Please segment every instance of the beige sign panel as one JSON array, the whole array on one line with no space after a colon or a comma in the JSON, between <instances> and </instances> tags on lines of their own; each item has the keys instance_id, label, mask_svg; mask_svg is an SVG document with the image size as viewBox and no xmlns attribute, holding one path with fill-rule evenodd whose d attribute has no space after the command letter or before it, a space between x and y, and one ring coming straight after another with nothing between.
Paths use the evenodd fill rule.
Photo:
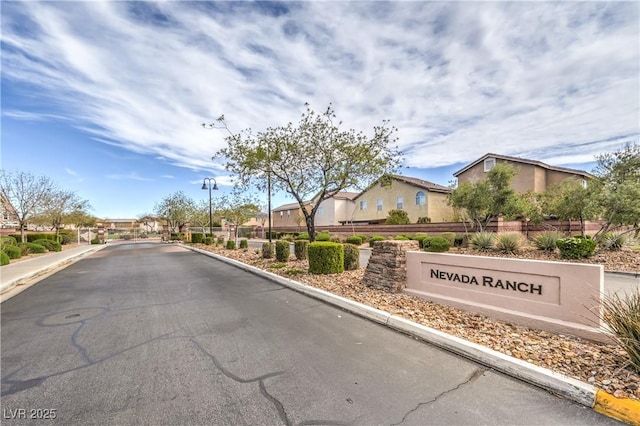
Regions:
<instances>
[{"instance_id":1,"label":"beige sign panel","mask_svg":"<svg viewBox=\"0 0 640 426\"><path fill-rule=\"evenodd\" d=\"M599 311L600 307L600 297L603 291L604 266L556 262L419 252L407 252L407 281L406 292L420 296L438 303L446 304L461 309L481 313L495 318L555 332L568 333L592 339L606 340L600 329Z\"/></svg>"}]
</instances>

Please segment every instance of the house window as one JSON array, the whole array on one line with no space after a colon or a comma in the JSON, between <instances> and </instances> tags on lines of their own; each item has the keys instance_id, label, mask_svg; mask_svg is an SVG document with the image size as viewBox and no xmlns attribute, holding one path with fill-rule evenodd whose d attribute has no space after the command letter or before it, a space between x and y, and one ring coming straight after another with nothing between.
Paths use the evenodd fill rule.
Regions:
<instances>
[{"instance_id":1,"label":"house window","mask_svg":"<svg viewBox=\"0 0 640 426\"><path fill-rule=\"evenodd\" d=\"M403 208L403 198L402 196L398 196L397 199L397 209L402 210Z\"/></svg>"},{"instance_id":2,"label":"house window","mask_svg":"<svg viewBox=\"0 0 640 426\"><path fill-rule=\"evenodd\" d=\"M383 209L383 203L382 199L378 199L377 202L377 211L382 211Z\"/></svg>"},{"instance_id":3,"label":"house window","mask_svg":"<svg viewBox=\"0 0 640 426\"><path fill-rule=\"evenodd\" d=\"M586 179L582 179L582 188L585 189L587 188L587 181Z\"/></svg>"},{"instance_id":4,"label":"house window","mask_svg":"<svg viewBox=\"0 0 640 426\"><path fill-rule=\"evenodd\" d=\"M287 210L287 217L290 217L291 215L291 211L289 210Z\"/></svg>"},{"instance_id":5,"label":"house window","mask_svg":"<svg viewBox=\"0 0 640 426\"><path fill-rule=\"evenodd\" d=\"M324 208L323 207L319 207L317 210L317 215L322 215L323 213Z\"/></svg>"},{"instance_id":6,"label":"house window","mask_svg":"<svg viewBox=\"0 0 640 426\"><path fill-rule=\"evenodd\" d=\"M426 204L426 197L424 192L422 191L418 191L416 194L416 205L420 206Z\"/></svg>"},{"instance_id":7,"label":"house window","mask_svg":"<svg viewBox=\"0 0 640 426\"><path fill-rule=\"evenodd\" d=\"M494 158L486 158L484 161L484 172L488 172L490 170L494 167L496 163L496 159Z\"/></svg>"},{"instance_id":8,"label":"house window","mask_svg":"<svg viewBox=\"0 0 640 426\"><path fill-rule=\"evenodd\" d=\"M283 211L278 212L280 213L280 219L283 219Z\"/></svg>"},{"instance_id":9,"label":"house window","mask_svg":"<svg viewBox=\"0 0 640 426\"><path fill-rule=\"evenodd\" d=\"M363 211L367 209L367 201L360 201L359 208L362 212Z\"/></svg>"}]
</instances>

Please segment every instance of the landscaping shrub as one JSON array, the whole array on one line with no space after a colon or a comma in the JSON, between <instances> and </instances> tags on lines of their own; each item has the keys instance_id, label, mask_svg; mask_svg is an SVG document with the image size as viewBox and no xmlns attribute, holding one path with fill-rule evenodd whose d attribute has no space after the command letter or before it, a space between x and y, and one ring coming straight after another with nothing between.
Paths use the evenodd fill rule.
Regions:
<instances>
[{"instance_id":1,"label":"landscaping shrub","mask_svg":"<svg viewBox=\"0 0 640 426\"><path fill-rule=\"evenodd\" d=\"M456 235L454 239L454 246L457 247L461 247L463 246L465 237Z\"/></svg>"},{"instance_id":2,"label":"landscaping shrub","mask_svg":"<svg viewBox=\"0 0 640 426\"><path fill-rule=\"evenodd\" d=\"M573 237L569 238L565 238L557 240L557 246L560 251L560 256L565 259L574 259L587 258L593 256L597 243L589 237L584 238L580 237Z\"/></svg>"},{"instance_id":3,"label":"landscaping shrub","mask_svg":"<svg viewBox=\"0 0 640 426\"><path fill-rule=\"evenodd\" d=\"M392 239L394 240L401 241L405 241L410 240L410 238L404 235L397 235Z\"/></svg>"},{"instance_id":4,"label":"landscaping shrub","mask_svg":"<svg viewBox=\"0 0 640 426\"><path fill-rule=\"evenodd\" d=\"M98 244L102 243L101 242L100 239L96 237L96 238L91 239L90 243L93 245Z\"/></svg>"},{"instance_id":5,"label":"landscaping shrub","mask_svg":"<svg viewBox=\"0 0 640 426\"><path fill-rule=\"evenodd\" d=\"M314 242L309 244L308 248L309 264L309 272L313 274L332 274L344 272L344 252L343 245L341 244L330 242Z\"/></svg>"},{"instance_id":6,"label":"landscaping shrub","mask_svg":"<svg viewBox=\"0 0 640 426\"><path fill-rule=\"evenodd\" d=\"M399 209L394 209L389 211L388 216L385 221L385 224L396 225L407 224L411 223L407 212L403 210Z\"/></svg>"},{"instance_id":7,"label":"landscaping shrub","mask_svg":"<svg viewBox=\"0 0 640 426\"><path fill-rule=\"evenodd\" d=\"M362 243L362 238L358 236L351 236L346 238L345 242L349 244L354 244L352 245L360 246Z\"/></svg>"},{"instance_id":8,"label":"landscaping shrub","mask_svg":"<svg viewBox=\"0 0 640 426\"><path fill-rule=\"evenodd\" d=\"M133 238L134 237L130 234L125 234L121 235L121 238L125 240L132 240Z\"/></svg>"},{"instance_id":9,"label":"landscaping shrub","mask_svg":"<svg viewBox=\"0 0 640 426\"><path fill-rule=\"evenodd\" d=\"M248 249L248 239L241 239L240 242L240 248L243 249Z\"/></svg>"},{"instance_id":10,"label":"landscaping shrub","mask_svg":"<svg viewBox=\"0 0 640 426\"><path fill-rule=\"evenodd\" d=\"M449 241L451 247L453 244L454 246L456 235L454 232L444 232L439 235L439 236L444 238Z\"/></svg>"},{"instance_id":11,"label":"landscaping shrub","mask_svg":"<svg viewBox=\"0 0 640 426\"><path fill-rule=\"evenodd\" d=\"M262 258L266 259L270 259L274 258L275 254L275 243L266 242L262 244Z\"/></svg>"},{"instance_id":12,"label":"landscaping shrub","mask_svg":"<svg viewBox=\"0 0 640 426\"><path fill-rule=\"evenodd\" d=\"M289 258L290 254L290 245L289 241L284 240L280 240L275 243L275 250L276 260L279 262L287 262Z\"/></svg>"},{"instance_id":13,"label":"landscaping shrub","mask_svg":"<svg viewBox=\"0 0 640 426\"><path fill-rule=\"evenodd\" d=\"M224 238L223 236L219 236L217 239L216 245L224 245Z\"/></svg>"},{"instance_id":14,"label":"landscaping shrub","mask_svg":"<svg viewBox=\"0 0 640 426\"><path fill-rule=\"evenodd\" d=\"M603 249L615 251L616 250L620 250L624 245L626 241L626 234L610 232L606 232L603 236L600 242L600 245Z\"/></svg>"},{"instance_id":15,"label":"landscaping shrub","mask_svg":"<svg viewBox=\"0 0 640 426\"><path fill-rule=\"evenodd\" d=\"M17 240L14 237L8 236L4 237L0 237L0 245L2 246L7 245L11 245L15 246L17 244Z\"/></svg>"},{"instance_id":16,"label":"landscaping shrub","mask_svg":"<svg viewBox=\"0 0 640 426\"><path fill-rule=\"evenodd\" d=\"M29 242L33 242L36 240L43 239L47 239L55 241L57 240L55 234L44 234L40 233L42 234L26 234L26 241Z\"/></svg>"},{"instance_id":17,"label":"landscaping shrub","mask_svg":"<svg viewBox=\"0 0 640 426\"><path fill-rule=\"evenodd\" d=\"M2 252L6 254L10 259L18 259L23 256L22 255L22 251L20 247L12 245L4 245L2 248Z\"/></svg>"},{"instance_id":18,"label":"landscaping shrub","mask_svg":"<svg viewBox=\"0 0 640 426\"><path fill-rule=\"evenodd\" d=\"M471 237L470 243L472 247L480 251L488 251L494 248L495 240L495 234L492 232L482 231L484 232L479 232L475 234Z\"/></svg>"},{"instance_id":19,"label":"landscaping shrub","mask_svg":"<svg viewBox=\"0 0 640 426\"><path fill-rule=\"evenodd\" d=\"M306 272L303 270L293 268L295 269L290 269L286 271L285 270L285 274L294 276L297 275L303 274Z\"/></svg>"},{"instance_id":20,"label":"landscaping shrub","mask_svg":"<svg viewBox=\"0 0 640 426\"><path fill-rule=\"evenodd\" d=\"M286 265L286 263L276 263L268 266L268 268L273 269L281 269L285 267Z\"/></svg>"},{"instance_id":21,"label":"landscaping shrub","mask_svg":"<svg viewBox=\"0 0 640 426\"><path fill-rule=\"evenodd\" d=\"M431 252L446 252L450 250L451 244L448 239L441 236L436 236L434 237L426 237L422 240L424 248L424 251Z\"/></svg>"},{"instance_id":22,"label":"landscaping shrub","mask_svg":"<svg viewBox=\"0 0 640 426\"><path fill-rule=\"evenodd\" d=\"M170 240L173 241L183 241L185 237L184 233L171 233L170 236Z\"/></svg>"},{"instance_id":23,"label":"landscaping shrub","mask_svg":"<svg viewBox=\"0 0 640 426\"><path fill-rule=\"evenodd\" d=\"M237 249L236 248L236 244L234 240L230 239L226 242L226 249L233 250Z\"/></svg>"},{"instance_id":24,"label":"landscaping shrub","mask_svg":"<svg viewBox=\"0 0 640 426\"><path fill-rule=\"evenodd\" d=\"M308 246L309 242L305 240L298 240L294 242L294 250L295 256L297 260L304 260L308 258Z\"/></svg>"},{"instance_id":25,"label":"landscaping shrub","mask_svg":"<svg viewBox=\"0 0 640 426\"><path fill-rule=\"evenodd\" d=\"M374 247L374 243L377 241L382 241L386 240L386 238L382 236L374 235L376 236L372 236L369 240L369 243L370 247Z\"/></svg>"},{"instance_id":26,"label":"landscaping shrub","mask_svg":"<svg viewBox=\"0 0 640 426\"><path fill-rule=\"evenodd\" d=\"M322 242L326 242L330 241L331 238L329 232L327 231L322 231L316 235L316 241Z\"/></svg>"},{"instance_id":27,"label":"landscaping shrub","mask_svg":"<svg viewBox=\"0 0 640 426\"><path fill-rule=\"evenodd\" d=\"M601 302L602 306L601 318L620 347L627 353L630 362L637 372L640 372L640 290L636 289L635 291L622 297L615 293L604 295Z\"/></svg>"},{"instance_id":28,"label":"landscaping shrub","mask_svg":"<svg viewBox=\"0 0 640 426\"><path fill-rule=\"evenodd\" d=\"M280 240L282 240L290 242L294 241L295 237L293 234L283 234L280 238Z\"/></svg>"},{"instance_id":29,"label":"landscaping shrub","mask_svg":"<svg viewBox=\"0 0 640 426\"><path fill-rule=\"evenodd\" d=\"M195 244L199 244L204 242L204 234L200 233L192 233L191 236L191 242Z\"/></svg>"},{"instance_id":30,"label":"landscaping shrub","mask_svg":"<svg viewBox=\"0 0 640 426\"><path fill-rule=\"evenodd\" d=\"M344 270L357 270L359 267L359 259L360 255L358 246L350 243L343 244L344 256Z\"/></svg>"},{"instance_id":31,"label":"landscaping shrub","mask_svg":"<svg viewBox=\"0 0 640 426\"><path fill-rule=\"evenodd\" d=\"M417 221L416 223L420 224L431 223L431 219L428 217L418 217Z\"/></svg>"},{"instance_id":32,"label":"landscaping shrub","mask_svg":"<svg viewBox=\"0 0 640 426\"><path fill-rule=\"evenodd\" d=\"M26 242L28 243L19 243L19 245L18 246L22 248L23 252L24 255L26 253L31 254L37 254L46 253L47 249L43 246L42 245L31 242Z\"/></svg>"},{"instance_id":33,"label":"landscaping shrub","mask_svg":"<svg viewBox=\"0 0 640 426\"><path fill-rule=\"evenodd\" d=\"M540 250L547 251L554 251L557 246L557 241L563 237L562 233L557 231L547 231L542 233L535 237L534 242L535 247Z\"/></svg>"},{"instance_id":34,"label":"landscaping shrub","mask_svg":"<svg viewBox=\"0 0 640 426\"><path fill-rule=\"evenodd\" d=\"M425 236L423 237L422 237L418 240L420 249L421 248L424 248L428 246L429 245L432 238L435 238L430 236Z\"/></svg>"},{"instance_id":35,"label":"landscaping shrub","mask_svg":"<svg viewBox=\"0 0 640 426\"><path fill-rule=\"evenodd\" d=\"M520 249L522 241L522 236L518 233L500 233L496 237L495 247L502 252L507 254L511 254L515 253Z\"/></svg>"},{"instance_id":36,"label":"landscaping shrub","mask_svg":"<svg viewBox=\"0 0 640 426\"><path fill-rule=\"evenodd\" d=\"M45 247L48 251L52 251L59 252L62 250L61 244L55 241L46 239L43 239L39 240L35 240L33 243L41 245Z\"/></svg>"},{"instance_id":37,"label":"landscaping shrub","mask_svg":"<svg viewBox=\"0 0 640 426\"><path fill-rule=\"evenodd\" d=\"M299 240L310 240L308 232L302 232L294 239Z\"/></svg>"},{"instance_id":38,"label":"landscaping shrub","mask_svg":"<svg viewBox=\"0 0 640 426\"><path fill-rule=\"evenodd\" d=\"M214 238L212 237L205 237L204 240L204 244L206 245L210 245L214 244Z\"/></svg>"},{"instance_id":39,"label":"landscaping shrub","mask_svg":"<svg viewBox=\"0 0 640 426\"><path fill-rule=\"evenodd\" d=\"M60 230L59 233L58 237L58 241L61 245L65 245L70 243L75 240L77 236L75 232L68 230Z\"/></svg>"},{"instance_id":40,"label":"landscaping shrub","mask_svg":"<svg viewBox=\"0 0 640 426\"><path fill-rule=\"evenodd\" d=\"M363 244L364 243L368 242L368 236L365 234L357 234L354 236L357 236L361 238Z\"/></svg>"},{"instance_id":41,"label":"landscaping shrub","mask_svg":"<svg viewBox=\"0 0 640 426\"><path fill-rule=\"evenodd\" d=\"M8 265L10 263L10 259L8 255L4 252L0 252L0 266Z\"/></svg>"}]
</instances>

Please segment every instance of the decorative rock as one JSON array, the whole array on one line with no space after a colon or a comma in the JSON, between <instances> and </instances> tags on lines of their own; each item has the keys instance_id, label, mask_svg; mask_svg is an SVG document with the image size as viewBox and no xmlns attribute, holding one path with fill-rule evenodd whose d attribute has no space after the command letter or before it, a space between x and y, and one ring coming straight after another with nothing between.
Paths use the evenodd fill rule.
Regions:
<instances>
[{"instance_id":1,"label":"decorative rock","mask_svg":"<svg viewBox=\"0 0 640 426\"><path fill-rule=\"evenodd\" d=\"M363 284L370 287L394 293L402 292L406 285L406 252L409 250L419 250L419 245L418 241L408 240L410 241L378 241L374 243L373 250L363 277Z\"/></svg>"}]
</instances>

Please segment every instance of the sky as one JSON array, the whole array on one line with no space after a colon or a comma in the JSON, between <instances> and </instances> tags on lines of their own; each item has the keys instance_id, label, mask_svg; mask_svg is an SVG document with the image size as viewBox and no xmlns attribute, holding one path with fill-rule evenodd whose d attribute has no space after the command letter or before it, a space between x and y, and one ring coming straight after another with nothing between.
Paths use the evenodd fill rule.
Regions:
<instances>
[{"instance_id":1,"label":"sky","mask_svg":"<svg viewBox=\"0 0 640 426\"><path fill-rule=\"evenodd\" d=\"M208 200L208 192L201 189L204 177L214 177L221 190L212 192L214 199L230 190L232 178L224 168L224 159L211 159L225 144L226 131L201 127L222 115L234 134L251 127L254 132L298 121L307 104L320 113L331 103L344 128L371 133L385 119L398 128L398 145L404 156L400 173L448 186L456 170L490 152L589 171L593 170L595 156L640 141L640 2L621 2L158 2L94 1L74 2L1 1L1 169L44 175L89 201L99 218L134 218L153 212L155 204L179 189L196 201ZM273 195L273 206L292 201L285 193ZM255 194L266 204L266 194Z\"/></svg>"}]
</instances>

